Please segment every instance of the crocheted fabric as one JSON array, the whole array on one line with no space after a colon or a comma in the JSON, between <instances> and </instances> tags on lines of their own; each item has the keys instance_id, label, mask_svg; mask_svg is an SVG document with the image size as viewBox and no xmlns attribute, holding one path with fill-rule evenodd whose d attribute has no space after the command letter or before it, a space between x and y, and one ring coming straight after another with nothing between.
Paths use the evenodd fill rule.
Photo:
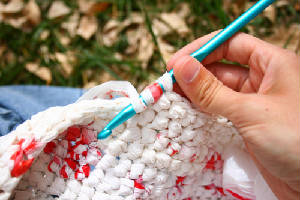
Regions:
<instances>
[{"instance_id":1,"label":"crocheted fabric","mask_svg":"<svg viewBox=\"0 0 300 200\"><path fill-rule=\"evenodd\" d=\"M92 200L155 199L248 199L222 186L223 157L224 147L233 144L239 148L243 149L243 142L235 129L227 119L208 115L198 111L184 98L173 92L168 92L161 97L157 103L113 130L113 134L104 140L97 140L96 135L120 110L132 102L133 97L138 99L138 95L133 87L127 82L115 83L110 82L93 89L76 103L63 107L53 107L37 114L22 124L14 131L0 139L0 199L65 199Z\"/></svg>"}]
</instances>

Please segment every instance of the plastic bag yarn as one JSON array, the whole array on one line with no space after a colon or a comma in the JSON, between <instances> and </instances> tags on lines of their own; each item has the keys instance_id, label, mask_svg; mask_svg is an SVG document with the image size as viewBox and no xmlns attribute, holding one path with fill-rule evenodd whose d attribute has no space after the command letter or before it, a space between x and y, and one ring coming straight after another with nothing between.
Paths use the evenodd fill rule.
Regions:
<instances>
[{"instance_id":1,"label":"plastic bag yarn","mask_svg":"<svg viewBox=\"0 0 300 200\"><path fill-rule=\"evenodd\" d=\"M240 151L244 151L242 140L233 126L227 119L215 117L199 112L184 98L173 92L169 92L163 95L157 103L113 130L113 134L104 140L97 140L96 135L119 111L130 103L133 99L138 98L138 94L132 85L127 82L115 82L111 81L103 84L92 89L82 96L76 103L61 107L53 107L34 115L31 119L26 121L9 134L0 138L0 200L9 199L23 200L38 199L118 200L143 199L255 199L257 194L261 196L260 186L255 190L256 185L262 184L265 190L270 190L264 182L260 181L255 185L253 181L246 183L246 191L242 184L246 182L238 177L237 170L244 171L241 166L232 171L230 166L238 166L230 159L241 155L231 155L225 152L231 152L228 148L232 146Z\"/></svg>"}]
</instances>

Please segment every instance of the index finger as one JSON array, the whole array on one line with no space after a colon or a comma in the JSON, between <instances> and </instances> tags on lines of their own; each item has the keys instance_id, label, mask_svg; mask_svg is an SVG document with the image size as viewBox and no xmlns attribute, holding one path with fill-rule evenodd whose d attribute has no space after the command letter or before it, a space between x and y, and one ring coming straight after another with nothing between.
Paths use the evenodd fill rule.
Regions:
<instances>
[{"instance_id":1,"label":"index finger","mask_svg":"<svg viewBox=\"0 0 300 200\"><path fill-rule=\"evenodd\" d=\"M270 54L272 46L271 45L250 35L243 33L237 33L232 37L220 46L205 58L202 62L204 65L216 62L224 59L242 64L248 65L250 66L253 61L257 61L257 57L252 55L266 56ZM200 48L202 46L217 34L221 31L215 31L198 39L187 45L173 55L169 61L167 65L167 69L170 70L178 58L184 55L189 55Z\"/></svg>"}]
</instances>

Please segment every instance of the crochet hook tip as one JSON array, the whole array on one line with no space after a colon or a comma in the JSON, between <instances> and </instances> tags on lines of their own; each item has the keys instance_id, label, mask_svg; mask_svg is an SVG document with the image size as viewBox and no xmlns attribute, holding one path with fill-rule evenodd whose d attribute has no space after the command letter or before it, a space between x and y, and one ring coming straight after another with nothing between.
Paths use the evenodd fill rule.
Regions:
<instances>
[{"instance_id":1,"label":"crochet hook tip","mask_svg":"<svg viewBox=\"0 0 300 200\"><path fill-rule=\"evenodd\" d=\"M105 129L105 128L97 135L97 139L104 139L108 137L108 136L112 134L112 131L109 129Z\"/></svg>"}]
</instances>

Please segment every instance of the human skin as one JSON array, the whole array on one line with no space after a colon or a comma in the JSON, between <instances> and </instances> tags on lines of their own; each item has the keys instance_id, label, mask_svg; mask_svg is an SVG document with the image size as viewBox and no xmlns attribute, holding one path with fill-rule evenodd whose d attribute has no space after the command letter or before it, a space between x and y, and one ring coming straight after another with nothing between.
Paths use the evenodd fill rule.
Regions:
<instances>
[{"instance_id":1,"label":"human skin","mask_svg":"<svg viewBox=\"0 0 300 200\"><path fill-rule=\"evenodd\" d=\"M169 61L167 65L168 71L173 67L175 77L178 84L175 88L178 92L185 95L197 106L203 111L224 116L233 122L241 135L252 158L273 192L281 200L300 199L300 105L299 101L300 87L300 57L291 51L279 48L249 35L242 33L238 33L204 59L201 63L189 55L203 45L219 31L217 31L196 40L179 50ZM220 63L222 59L239 63L248 66L249 68L236 65Z\"/></svg>"}]
</instances>

